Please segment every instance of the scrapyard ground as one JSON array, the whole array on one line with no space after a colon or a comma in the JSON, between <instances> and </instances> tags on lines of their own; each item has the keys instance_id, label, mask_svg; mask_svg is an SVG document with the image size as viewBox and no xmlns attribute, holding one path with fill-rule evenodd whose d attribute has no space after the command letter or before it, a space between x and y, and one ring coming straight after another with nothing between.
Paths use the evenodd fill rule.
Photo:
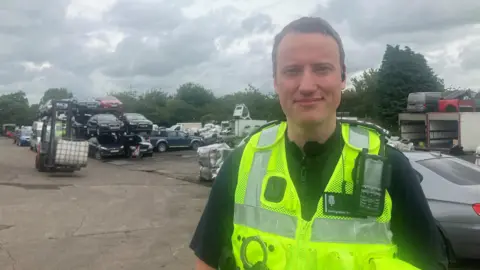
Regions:
<instances>
[{"instance_id":1,"label":"scrapyard ground","mask_svg":"<svg viewBox=\"0 0 480 270\"><path fill-rule=\"evenodd\" d=\"M34 168L34 154L26 148L15 147L9 139L0 137L0 270L108 270L193 269L194 256L188 247L189 242L200 216L209 193L208 183L199 185L197 181L199 169L196 158L196 153L192 151L179 151L157 154L152 158L140 160L110 159L104 162L91 159L87 168L73 174L58 174L38 173ZM479 269L466 267L460 269Z\"/></svg>"},{"instance_id":2,"label":"scrapyard ground","mask_svg":"<svg viewBox=\"0 0 480 270\"><path fill-rule=\"evenodd\" d=\"M194 256L187 246L199 219L209 192L208 187L188 182L195 181L198 174L198 166L195 161L196 157L193 151L174 152L155 156L153 159L128 162L121 160L112 160L105 163L91 159L87 168L70 175L39 173L34 169L34 154L26 148L15 147L9 139L1 138L0 146L0 270L31 270L130 269L134 270L147 269L192 269L194 264Z\"/></svg>"}]
</instances>

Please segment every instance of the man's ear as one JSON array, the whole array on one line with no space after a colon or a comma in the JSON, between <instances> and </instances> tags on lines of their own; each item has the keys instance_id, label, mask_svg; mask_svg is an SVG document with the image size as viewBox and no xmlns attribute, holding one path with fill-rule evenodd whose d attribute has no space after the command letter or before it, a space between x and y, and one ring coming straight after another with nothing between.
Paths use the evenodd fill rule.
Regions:
<instances>
[{"instance_id":1,"label":"man's ear","mask_svg":"<svg viewBox=\"0 0 480 270\"><path fill-rule=\"evenodd\" d=\"M342 81L346 81L346 75L347 77L346 70L346 66L343 64L341 68L342 68L341 71L341 77Z\"/></svg>"},{"instance_id":2,"label":"man's ear","mask_svg":"<svg viewBox=\"0 0 480 270\"><path fill-rule=\"evenodd\" d=\"M277 95L278 95L278 91L277 88L278 90L277 78L274 74L273 80L274 88Z\"/></svg>"},{"instance_id":3,"label":"man's ear","mask_svg":"<svg viewBox=\"0 0 480 270\"><path fill-rule=\"evenodd\" d=\"M341 85L342 90L346 88L346 77L347 79L346 68L344 64L343 67L341 68L343 68L341 72L342 72L341 75L342 82Z\"/></svg>"}]
</instances>

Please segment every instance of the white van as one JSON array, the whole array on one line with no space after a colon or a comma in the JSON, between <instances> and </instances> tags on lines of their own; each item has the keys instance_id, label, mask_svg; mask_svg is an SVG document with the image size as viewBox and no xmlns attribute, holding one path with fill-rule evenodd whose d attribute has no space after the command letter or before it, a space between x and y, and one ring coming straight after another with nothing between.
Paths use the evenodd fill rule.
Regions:
<instances>
[{"instance_id":1,"label":"white van","mask_svg":"<svg viewBox=\"0 0 480 270\"><path fill-rule=\"evenodd\" d=\"M32 125L32 133L30 143L30 148L31 150L36 152L37 150L37 146L39 143L41 138L41 134L42 130L43 122L39 121L35 121Z\"/></svg>"},{"instance_id":2,"label":"white van","mask_svg":"<svg viewBox=\"0 0 480 270\"><path fill-rule=\"evenodd\" d=\"M408 95L407 104L407 112L418 113L434 112L438 111L438 103L442 96L442 92L415 92Z\"/></svg>"}]
</instances>

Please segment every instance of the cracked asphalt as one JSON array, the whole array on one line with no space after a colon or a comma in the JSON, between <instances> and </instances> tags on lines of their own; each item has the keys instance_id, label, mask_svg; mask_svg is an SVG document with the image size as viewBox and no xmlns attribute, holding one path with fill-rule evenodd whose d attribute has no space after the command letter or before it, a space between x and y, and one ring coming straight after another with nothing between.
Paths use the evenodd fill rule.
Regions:
<instances>
[{"instance_id":1,"label":"cracked asphalt","mask_svg":"<svg viewBox=\"0 0 480 270\"><path fill-rule=\"evenodd\" d=\"M130 269L134 270L165 269L193 269L194 256L187 246L201 214L209 192L209 187L197 183L198 166L195 161L195 153L191 151L181 151L158 155L150 159L134 161L122 160L109 160L105 162L90 159L88 167L72 175L40 173L34 169L34 153L25 148L15 147L9 139L0 138L0 270L107 270Z\"/></svg>"}]
</instances>

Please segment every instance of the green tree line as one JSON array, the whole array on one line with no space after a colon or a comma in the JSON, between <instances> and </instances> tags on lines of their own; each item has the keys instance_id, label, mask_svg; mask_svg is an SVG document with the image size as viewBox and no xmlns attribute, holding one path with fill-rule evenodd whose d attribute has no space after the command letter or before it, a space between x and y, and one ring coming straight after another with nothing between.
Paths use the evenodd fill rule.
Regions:
<instances>
[{"instance_id":1,"label":"green tree line","mask_svg":"<svg viewBox=\"0 0 480 270\"><path fill-rule=\"evenodd\" d=\"M352 87L342 92L342 100L339 111L348 112L353 116L372 121L394 132L397 128L398 113L403 112L406 107L408 94L414 92L439 92L446 91L443 80L437 76L429 66L424 56L408 47L387 45L381 64L379 68L366 70L362 74L351 79ZM253 119L277 120L285 118L279 104L277 96L273 93L267 94L250 84L243 90L222 96L215 96L212 91L199 84L192 82L181 84L174 93L170 94L160 89L152 89L140 92L130 89L124 91L108 93L123 102L126 111L141 113L158 125L172 125L179 122L188 122L195 121L202 122L227 120L232 118L233 111L236 104L246 104ZM30 125L35 119L35 115L39 106L51 99L72 98L72 93L66 88L51 88L46 91L38 104L30 104L23 91L0 95L0 118L2 123L15 123L21 125Z\"/></svg>"}]
</instances>

